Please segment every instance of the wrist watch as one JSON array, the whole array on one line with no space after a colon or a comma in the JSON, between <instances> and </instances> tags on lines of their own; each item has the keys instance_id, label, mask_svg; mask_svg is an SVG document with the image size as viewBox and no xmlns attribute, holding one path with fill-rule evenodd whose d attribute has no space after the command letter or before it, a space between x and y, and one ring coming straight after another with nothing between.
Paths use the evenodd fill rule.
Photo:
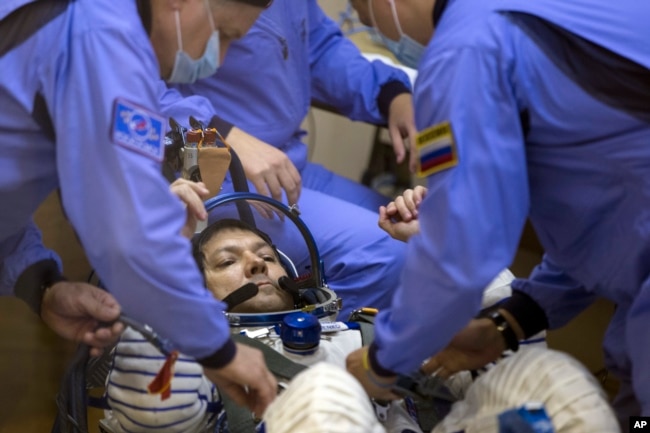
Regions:
<instances>
[{"instance_id":1,"label":"wrist watch","mask_svg":"<svg viewBox=\"0 0 650 433\"><path fill-rule=\"evenodd\" d=\"M495 325L497 329L504 339L507 348L513 352L517 351L519 347L519 341L514 331L506 319L498 310L494 310L489 313L486 317L490 319Z\"/></svg>"}]
</instances>

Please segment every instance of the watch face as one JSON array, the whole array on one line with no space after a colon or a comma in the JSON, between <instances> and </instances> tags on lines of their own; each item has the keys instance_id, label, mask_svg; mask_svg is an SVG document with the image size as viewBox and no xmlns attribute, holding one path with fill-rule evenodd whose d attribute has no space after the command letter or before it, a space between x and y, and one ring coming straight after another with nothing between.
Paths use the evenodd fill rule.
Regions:
<instances>
[{"instance_id":1,"label":"watch face","mask_svg":"<svg viewBox=\"0 0 650 433\"><path fill-rule=\"evenodd\" d=\"M503 326L504 322L507 324L507 322L503 316L497 311L494 311L494 312L490 314L490 319L494 321L497 326Z\"/></svg>"},{"instance_id":2,"label":"watch face","mask_svg":"<svg viewBox=\"0 0 650 433\"><path fill-rule=\"evenodd\" d=\"M510 350L517 351L518 347L518 341L513 329L510 326L508 321L498 311L494 311L488 316L492 320L496 327L498 332L502 335L506 343L506 347Z\"/></svg>"}]
</instances>

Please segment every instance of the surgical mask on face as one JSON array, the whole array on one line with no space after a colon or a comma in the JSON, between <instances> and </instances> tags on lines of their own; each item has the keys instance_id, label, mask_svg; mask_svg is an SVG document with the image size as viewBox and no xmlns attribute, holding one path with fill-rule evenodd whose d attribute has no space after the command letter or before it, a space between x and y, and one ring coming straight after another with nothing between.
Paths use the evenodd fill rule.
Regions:
<instances>
[{"instance_id":1,"label":"surgical mask on face","mask_svg":"<svg viewBox=\"0 0 650 433\"><path fill-rule=\"evenodd\" d=\"M376 43L385 46L389 51L393 53L397 52L398 48L398 42L390 39L385 36L375 27L369 27L368 30L371 40Z\"/></svg>"},{"instance_id":2,"label":"surgical mask on face","mask_svg":"<svg viewBox=\"0 0 650 433\"><path fill-rule=\"evenodd\" d=\"M211 12L206 2L208 16L212 30L212 33L206 44L204 52L199 59L192 59L187 53L183 51L179 12L176 10L176 27L178 43L178 48L172 72L166 82L173 83L192 83L199 79L215 74L219 66L219 34L215 27Z\"/></svg>"},{"instance_id":3,"label":"surgical mask on face","mask_svg":"<svg viewBox=\"0 0 650 433\"><path fill-rule=\"evenodd\" d=\"M401 38L397 41L394 41L383 34L377 26L372 5L372 0L368 0L370 16L377 33L386 47L391 51L400 62L406 66L414 69L418 68L419 62L426 47L404 33L399 22L395 5L394 0L389 0L394 22Z\"/></svg>"}]
</instances>

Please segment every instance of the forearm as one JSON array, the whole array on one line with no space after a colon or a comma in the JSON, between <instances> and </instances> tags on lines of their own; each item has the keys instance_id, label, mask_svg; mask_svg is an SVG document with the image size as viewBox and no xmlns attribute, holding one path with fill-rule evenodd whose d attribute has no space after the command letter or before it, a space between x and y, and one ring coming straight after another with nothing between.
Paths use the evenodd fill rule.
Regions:
<instances>
[{"instance_id":1,"label":"forearm","mask_svg":"<svg viewBox=\"0 0 650 433\"><path fill-rule=\"evenodd\" d=\"M218 115L211 102L206 98L200 95L184 96L176 89L172 87L168 88L166 84L161 80L158 84L160 96L159 101L162 114L179 122L186 126L191 116L203 122L210 127L216 128L219 133L224 137L228 137L234 125Z\"/></svg>"},{"instance_id":2,"label":"forearm","mask_svg":"<svg viewBox=\"0 0 650 433\"><path fill-rule=\"evenodd\" d=\"M591 304L596 298L595 294L587 289L578 281L568 275L547 256L544 256L543 260L533 271L528 279L517 279L512 282L513 298L509 300L507 309L517 318L527 337L542 329L556 329L566 324Z\"/></svg>"},{"instance_id":3,"label":"forearm","mask_svg":"<svg viewBox=\"0 0 650 433\"><path fill-rule=\"evenodd\" d=\"M176 89L172 87L168 87L166 83L161 80L156 84L159 97L159 106L161 114L169 118L173 118L183 125L189 126L189 117L192 116L205 124L209 123L216 112L212 103L206 98L199 95L185 96ZM227 134L219 130L220 133Z\"/></svg>"},{"instance_id":4,"label":"forearm","mask_svg":"<svg viewBox=\"0 0 650 433\"><path fill-rule=\"evenodd\" d=\"M519 291L513 291L513 295L499 306L499 312L507 319L517 336L518 340L522 340L530 337L548 328L548 321L546 315L539 305L534 300L524 293Z\"/></svg>"},{"instance_id":5,"label":"forearm","mask_svg":"<svg viewBox=\"0 0 650 433\"><path fill-rule=\"evenodd\" d=\"M61 262L57 254L43 245L40 232L34 223L30 222L22 231L2 242L0 246L0 257L3 257L0 268L0 294L13 294L27 302L31 309L38 313L40 309L40 302L44 288L63 279L61 272Z\"/></svg>"},{"instance_id":6,"label":"forearm","mask_svg":"<svg viewBox=\"0 0 650 433\"><path fill-rule=\"evenodd\" d=\"M92 76L88 86L106 89L88 105L86 93L77 86L67 86L59 97L51 96L48 100L53 112L59 113L53 120L57 134L57 163L63 206L80 239L90 263L119 303L124 314L150 326L182 352L197 358L210 357L228 344L230 337L228 324L223 315L223 304L214 299L207 289L192 257L189 241L180 234L187 214L180 200L171 193L168 184L160 174L165 119L157 114L159 94L150 81L157 72L157 64L149 46L139 46L134 36L124 32L108 29L95 35L89 34L76 40L75 49L79 51L77 58L88 58L102 52L104 46L121 46L124 65L111 78ZM129 129L119 123L132 116L145 120L141 123L148 127L146 145L132 137ZM86 65L77 65L71 72L70 81L88 79ZM131 100L120 99L120 95L130 95ZM77 106L87 106L85 110L76 110ZM84 127L91 124L96 128Z\"/></svg>"},{"instance_id":7,"label":"forearm","mask_svg":"<svg viewBox=\"0 0 650 433\"><path fill-rule=\"evenodd\" d=\"M17 280L14 291L16 296L26 302L33 311L40 316L43 297L47 289L56 283L65 280L56 262L51 259L45 259L32 264L23 271Z\"/></svg>"},{"instance_id":8,"label":"forearm","mask_svg":"<svg viewBox=\"0 0 650 433\"><path fill-rule=\"evenodd\" d=\"M318 6L314 4L310 8L310 31L309 35L310 49L310 68L312 76L312 94L314 99L335 107L343 114L353 119L378 124L385 123L390 103L397 94L411 91L410 78L402 71L379 61L369 62L361 53L354 43L343 35L335 22L325 16Z\"/></svg>"},{"instance_id":9,"label":"forearm","mask_svg":"<svg viewBox=\"0 0 650 433\"><path fill-rule=\"evenodd\" d=\"M387 120L389 112L390 106L395 97L405 93L411 93L411 88L401 81L395 80L391 80L382 85L377 98L377 107L382 116Z\"/></svg>"}]
</instances>

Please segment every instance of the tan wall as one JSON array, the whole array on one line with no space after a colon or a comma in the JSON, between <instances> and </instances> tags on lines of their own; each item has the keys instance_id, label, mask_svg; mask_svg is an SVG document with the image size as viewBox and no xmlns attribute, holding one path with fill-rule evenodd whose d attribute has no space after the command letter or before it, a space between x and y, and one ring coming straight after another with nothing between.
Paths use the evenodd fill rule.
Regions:
<instances>
[{"instance_id":1,"label":"tan wall","mask_svg":"<svg viewBox=\"0 0 650 433\"><path fill-rule=\"evenodd\" d=\"M3 298L0 304L0 372L0 394L0 433L39 433L51 431L55 410L55 396L59 389L60 379L75 348L74 344L63 340L42 324L39 318L27 308L23 302L14 298ZM45 244L58 251L62 258L66 275L70 278L85 280L89 272L89 267L82 251L70 227L65 220L58 203L58 197L53 193L38 210L35 219L43 231Z\"/></svg>"}]
</instances>

